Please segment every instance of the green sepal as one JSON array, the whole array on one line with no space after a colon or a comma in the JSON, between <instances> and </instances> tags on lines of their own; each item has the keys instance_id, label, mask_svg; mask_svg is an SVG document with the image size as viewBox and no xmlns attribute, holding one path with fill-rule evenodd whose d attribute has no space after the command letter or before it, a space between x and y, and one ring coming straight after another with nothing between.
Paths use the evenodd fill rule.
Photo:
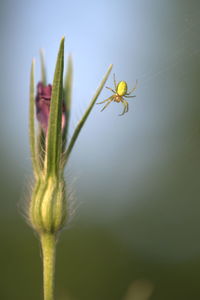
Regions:
<instances>
[{"instance_id":1,"label":"green sepal","mask_svg":"<svg viewBox=\"0 0 200 300\"><path fill-rule=\"evenodd\" d=\"M36 147L36 143L35 126L35 98L34 89L35 85L34 74L34 70L35 62L33 59L31 67L30 80L30 85L29 104L29 136L30 146L31 156L34 174L37 178L39 175L39 164Z\"/></svg>"},{"instance_id":2,"label":"green sepal","mask_svg":"<svg viewBox=\"0 0 200 300\"><path fill-rule=\"evenodd\" d=\"M48 85L47 84L46 68L45 64L44 51L42 48L40 51L40 57L41 73L41 81L44 86Z\"/></svg>"},{"instance_id":3,"label":"green sepal","mask_svg":"<svg viewBox=\"0 0 200 300\"><path fill-rule=\"evenodd\" d=\"M41 126L42 125L38 124L38 129L37 146L39 159L40 167L43 171L44 164L45 152L45 143L46 137L44 131ZM46 68L44 50L42 49L40 49L40 58L41 76L41 81L44 87L45 86L47 85L47 81Z\"/></svg>"},{"instance_id":4,"label":"green sepal","mask_svg":"<svg viewBox=\"0 0 200 300\"><path fill-rule=\"evenodd\" d=\"M64 36L60 42L60 46L57 58L56 66L55 70L53 83L51 100L50 111L46 141L46 149L44 169L45 173L45 177L53 176L54 177L59 177L60 163L62 148L62 132L61 128L62 114L62 103L63 81L63 73L64 51Z\"/></svg>"},{"instance_id":5,"label":"green sepal","mask_svg":"<svg viewBox=\"0 0 200 300\"><path fill-rule=\"evenodd\" d=\"M38 126L38 131L37 142L37 146L38 158L41 171L42 170L44 169L45 152L45 150L46 136L44 132L44 131L40 125Z\"/></svg>"},{"instance_id":6,"label":"green sepal","mask_svg":"<svg viewBox=\"0 0 200 300\"><path fill-rule=\"evenodd\" d=\"M64 151L66 146L67 140L68 131L69 127L70 113L71 109L72 87L73 66L72 62L72 58L70 55L68 58L66 76L65 75L64 90L64 98L66 109L66 125L63 132L63 151Z\"/></svg>"}]
</instances>

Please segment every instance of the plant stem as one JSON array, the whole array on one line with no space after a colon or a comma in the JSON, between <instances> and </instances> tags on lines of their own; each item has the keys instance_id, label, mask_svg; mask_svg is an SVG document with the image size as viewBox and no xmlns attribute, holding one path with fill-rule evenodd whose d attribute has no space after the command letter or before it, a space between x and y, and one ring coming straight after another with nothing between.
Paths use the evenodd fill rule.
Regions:
<instances>
[{"instance_id":1,"label":"plant stem","mask_svg":"<svg viewBox=\"0 0 200 300\"><path fill-rule=\"evenodd\" d=\"M40 236L42 250L43 258L43 280L44 296L44 300L54 300L54 281L55 265L56 239L55 234L49 233L42 233Z\"/></svg>"}]
</instances>

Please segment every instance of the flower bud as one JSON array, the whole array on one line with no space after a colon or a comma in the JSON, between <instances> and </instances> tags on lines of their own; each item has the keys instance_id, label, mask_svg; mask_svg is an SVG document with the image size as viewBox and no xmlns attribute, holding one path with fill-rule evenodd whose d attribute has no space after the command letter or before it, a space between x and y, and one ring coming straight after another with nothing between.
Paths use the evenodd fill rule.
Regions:
<instances>
[{"instance_id":1,"label":"flower bud","mask_svg":"<svg viewBox=\"0 0 200 300\"><path fill-rule=\"evenodd\" d=\"M65 184L64 180L60 180L54 179L50 177L46 181L40 180L37 182L33 191L32 198L30 204L30 208L29 215L31 224L38 233L43 233L41 232L50 233L57 233L64 225L66 218L66 201Z\"/></svg>"}]
</instances>

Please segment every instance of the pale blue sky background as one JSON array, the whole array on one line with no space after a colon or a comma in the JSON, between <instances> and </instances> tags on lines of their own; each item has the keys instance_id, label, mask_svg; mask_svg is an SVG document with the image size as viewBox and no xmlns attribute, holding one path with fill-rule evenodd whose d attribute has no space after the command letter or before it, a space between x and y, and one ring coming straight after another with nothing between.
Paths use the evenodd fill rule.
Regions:
<instances>
[{"instance_id":1,"label":"pale blue sky background","mask_svg":"<svg viewBox=\"0 0 200 300\"><path fill-rule=\"evenodd\" d=\"M109 224L129 217L131 221L137 219L138 211L143 216L146 226L143 233L136 225L133 230L136 235L141 232L133 247L146 248L140 238L150 227L151 237L147 245L154 253L160 237L153 234L159 226L160 234L170 227L177 223L181 226L188 222L193 233L197 227L199 217L194 210L190 211L191 204L199 195L199 164L199 107L200 15L200 1L166 1L162 0L106 1L1 1L0 20L1 43L0 48L0 89L1 157L3 174L2 186L15 182L20 186L24 186L30 174L30 165L27 130L28 126L28 99L30 66L32 58L36 58L36 77L38 82L40 77L39 56L39 48L45 48L49 83L51 83L60 39L64 35L66 39L66 57L71 52L74 63L73 104L71 132L86 107L110 63L114 64L113 70L118 80L126 80L130 88L134 85L137 78L139 83L135 98L130 100L130 112L122 117L117 117L123 107L119 104L112 104L101 114L99 105L94 108L82 132L76 145L67 171L71 181L76 178L74 186L77 202L77 216L86 216L92 221ZM176 256L176 252L170 253L169 248L165 254L166 245L172 240L176 242L180 228L176 227L176 235L168 238L159 251L161 256ZM116 231L125 242L129 224L125 222ZM189 253L183 237L182 243L177 249L177 257L181 247L183 256ZM13 202L12 198L4 205L10 215ZM109 91L104 89L99 99L102 100L109 96ZM111 74L107 85L112 87L113 81ZM180 206L184 203L185 208L180 217ZM194 251L200 252L200 243L197 244ZM131 244L130 232L126 241ZM191 191L195 196L191 201ZM191 237L190 231L187 238Z\"/></svg>"}]
</instances>

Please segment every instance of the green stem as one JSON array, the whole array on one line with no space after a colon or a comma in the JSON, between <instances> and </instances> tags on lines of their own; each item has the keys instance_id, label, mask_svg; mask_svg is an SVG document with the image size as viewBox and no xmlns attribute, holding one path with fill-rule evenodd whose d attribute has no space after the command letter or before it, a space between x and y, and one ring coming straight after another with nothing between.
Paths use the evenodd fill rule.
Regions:
<instances>
[{"instance_id":1,"label":"green stem","mask_svg":"<svg viewBox=\"0 0 200 300\"><path fill-rule=\"evenodd\" d=\"M43 280L44 296L44 300L54 300L54 281L55 265L56 239L55 234L47 233L42 233L40 237L42 250L43 258Z\"/></svg>"}]
</instances>

